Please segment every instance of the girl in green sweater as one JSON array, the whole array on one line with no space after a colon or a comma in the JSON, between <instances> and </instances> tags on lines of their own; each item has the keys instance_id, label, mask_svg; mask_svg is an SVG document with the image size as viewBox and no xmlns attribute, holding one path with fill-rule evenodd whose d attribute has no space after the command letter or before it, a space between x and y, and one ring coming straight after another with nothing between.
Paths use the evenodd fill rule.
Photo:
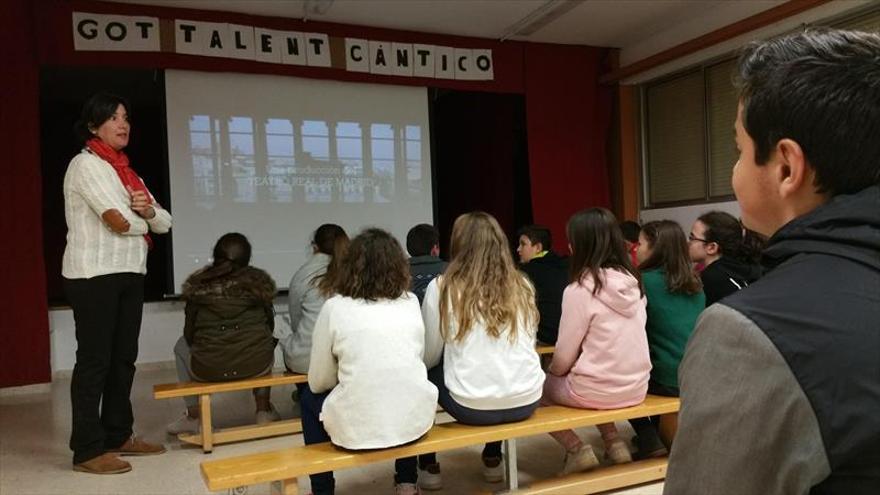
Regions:
<instances>
[{"instance_id":1,"label":"girl in green sweater","mask_svg":"<svg viewBox=\"0 0 880 495\"><path fill-rule=\"evenodd\" d=\"M681 227L674 221L663 220L646 223L640 232L637 256L647 299L647 321L646 328L652 365L648 392L652 394L677 397L679 393L677 376L679 364L698 317L705 307L705 298L699 277L693 270L689 256L687 239ZM668 451L657 434L658 417L630 421L638 436L634 439L638 452L637 457L642 458L666 455Z\"/></svg>"}]
</instances>

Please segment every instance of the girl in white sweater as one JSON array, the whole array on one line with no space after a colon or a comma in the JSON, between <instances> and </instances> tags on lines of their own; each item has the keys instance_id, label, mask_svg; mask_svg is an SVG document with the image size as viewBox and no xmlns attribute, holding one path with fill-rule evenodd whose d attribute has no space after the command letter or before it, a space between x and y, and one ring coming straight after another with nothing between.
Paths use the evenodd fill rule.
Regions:
<instances>
[{"instance_id":1,"label":"girl in white sweater","mask_svg":"<svg viewBox=\"0 0 880 495\"><path fill-rule=\"evenodd\" d=\"M485 212L473 212L457 217L453 227L450 248L452 259L445 273L429 284L423 304L422 312L426 329L426 361L430 368L429 379L438 386L442 408L462 424L490 425L524 420L532 415L541 397L544 376L535 347L538 318L534 290L529 281L514 265L506 237L495 219ZM502 480L501 442L491 442L483 450L484 477L490 482L498 482Z\"/></svg>"},{"instance_id":2,"label":"girl in white sweater","mask_svg":"<svg viewBox=\"0 0 880 495\"><path fill-rule=\"evenodd\" d=\"M308 376L310 385L301 394L303 432L305 444L329 442L347 449L375 449L396 446L416 440L433 427L438 390L428 381L426 367L423 361L425 333L416 296L407 291L410 281L407 261L399 244L389 233L378 229L369 229L354 238L331 282L335 295L325 302L315 322ZM418 494L416 458L397 459L395 481L397 495ZM313 494L318 495L334 493L334 480L331 472L311 476Z\"/></svg>"}]
</instances>

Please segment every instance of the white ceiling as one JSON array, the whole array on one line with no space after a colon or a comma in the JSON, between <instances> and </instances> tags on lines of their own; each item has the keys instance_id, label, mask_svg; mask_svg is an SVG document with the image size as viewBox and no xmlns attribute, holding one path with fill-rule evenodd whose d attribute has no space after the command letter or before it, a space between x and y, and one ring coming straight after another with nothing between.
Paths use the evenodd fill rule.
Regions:
<instances>
[{"instance_id":1,"label":"white ceiling","mask_svg":"<svg viewBox=\"0 0 880 495\"><path fill-rule=\"evenodd\" d=\"M570 9L529 36L512 36L516 40L639 49L641 56L662 50L781 4L785 0L334 0L325 14L309 14L308 19L348 24L497 39L502 38L511 28L534 11L549 3L555 8L567 3ZM237 12L274 17L303 18L307 1L327 4L327 0L111 0L119 2ZM675 35L678 25L689 25L685 37ZM664 40L663 46L654 43L655 38Z\"/></svg>"}]
</instances>

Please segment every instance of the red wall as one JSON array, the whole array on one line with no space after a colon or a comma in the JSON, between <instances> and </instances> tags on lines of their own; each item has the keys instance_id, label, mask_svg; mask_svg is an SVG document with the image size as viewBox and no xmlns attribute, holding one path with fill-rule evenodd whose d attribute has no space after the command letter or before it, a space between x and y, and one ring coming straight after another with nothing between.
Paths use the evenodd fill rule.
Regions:
<instances>
[{"instance_id":1,"label":"red wall","mask_svg":"<svg viewBox=\"0 0 880 495\"><path fill-rule=\"evenodd\" d=\"M5 277L0 348L0 387L49 381L49 340L43 262L39 256L41 245L38 74L40 65L144 67L261 73L351 81L439 87L459 90L525 94L527 119L532 203L535 221L551 226L559 251L565 247L564 225L570 213L587 206L610 204L604 145L610 120L610 90L599 85L598 76L606 50L599 48L508 42L372 28L227 13L87 1L35 0L6 0L2 24L4 59L7 75L2 86L3 105L4 175L0 192L5 201L0 216L6 237L4 261L12 268L10 277ZM321 32L332 36L493 49L495 81L456 81L371 75L335 69L304 67L164 53L73 52L72 11L156 16L165 19L183 18L201 21L228 22L277 29Z\"/></svg>"},{"instance_id":2,"label":"red wall","mask_svg":"<svg viewBox=\"0 0 880 495\"><path fill-rule=\"evenodd\" d=\"M3 276L0 285L0 387L46 382L50 381L50 358L48 320L42 247L39 130L38 66L34 50L34 25L29 2L25 0L5 1L0 23L0 44L5 76L0 87L0 135L3 141L2 179L0 183L0 197L4 201L0 211L0 231L3 235L2 250Z\"/></svg>"},{"instance_id":3,"label":"red wall","mask_svg":"<svg viewBox=\"0 0 880 495\"><path fill-rule=\"evenodd\" d=\"M601 50L583 47L537 44L527 44L525 48L525 65L524 69L530 178L534 222L551 228L555 250L568 254L565 227L568 218L578 210L591 206L610 207L610 190L605 145L611 120L612 88L600 86L598 82L604 54Z\"/></svg>"}]
</instances>

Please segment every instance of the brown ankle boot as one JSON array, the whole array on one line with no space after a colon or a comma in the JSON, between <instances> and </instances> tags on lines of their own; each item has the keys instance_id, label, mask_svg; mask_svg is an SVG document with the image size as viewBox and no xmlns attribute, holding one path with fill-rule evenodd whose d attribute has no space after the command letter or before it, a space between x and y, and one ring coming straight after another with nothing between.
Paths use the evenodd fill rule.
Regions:
<instances>
[{"instance_id":1,"label":"brown ankle boot","mask_svg":"<svg viewBox=\"0 0 880 495\"><path fill-rule=\"evenodd\" d=\"M108 452L124 456L134 456L157 455L167 452L164 446L160 444L152 444L145 441L134 435L132 435L127 441L117 448L113 449L108 449Z\"/></svg>"},{"instance_id":2,"label":"brown ankle boot","mask_svg":"<svg viewBox=\"0 0 880 495\"><path fill-rule=\"evenodd\" d=\"M120 459L114 454L108 452L84 462L72 466L74 471L84 472L92 474L119 474L131 471L132 467L129 463Z\"/></svg>"}]
</instances>

